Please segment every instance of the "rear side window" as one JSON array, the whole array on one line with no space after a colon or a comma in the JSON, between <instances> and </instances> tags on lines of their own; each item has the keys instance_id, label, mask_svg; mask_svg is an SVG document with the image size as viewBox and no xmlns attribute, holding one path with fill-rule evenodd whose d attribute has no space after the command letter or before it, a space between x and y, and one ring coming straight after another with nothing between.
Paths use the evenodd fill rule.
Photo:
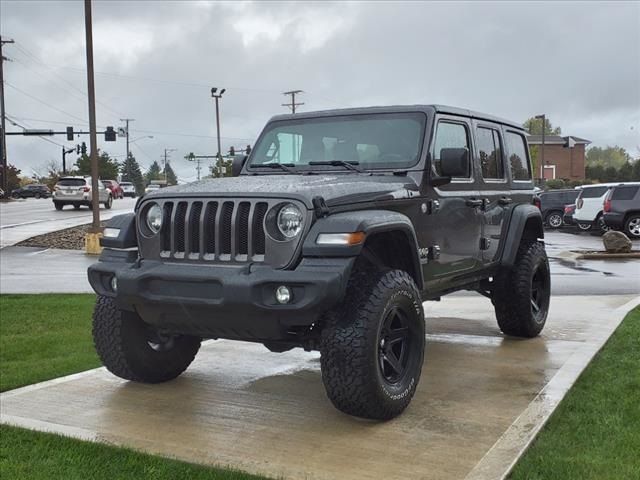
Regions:
<instances>
[{"instance_id":1,"label":"rear side window","mask_svg":"<svg viewBox=\"0 0 640 480\"><path fill-rule=\"evenodd\" d=\"M586 198L598 198L607 193L608 187L604 186L602 187L583 188L579 198L585 199Z\"/></svg>"},{"instance_id":2,"label":"rear side window","mask_svg":"<svg viewBox=\"0 0 640 480\"><path fill-rule=\"evenodd\" d=\"M531 179L531 175L525 139L522 135L512 132L507 132L505 136L509 157L509 167L510 165L513 180L520 181L526 181Z\"/></svg>"},{"instance_id":3,"label":"rear side window","mask_svg":"<svg viewBox=\"0 0 640 480\"><path fill-rule=\"evenodd\" d=\"M479 127L476 132L476 138L478 146L482 175L483 179L503 179L504 175L500 140L498 132L494 129Z\"/></svg>"},{"instance_id":4,"label":"rear side window","mask_svg":"<svg viewBox=\"0 0 640 480\"><path fill-rule=\"evenodd\" d=\"M80 187L85 185L86 183L84 179L70 178L63 178L58 181L58 185L62 186L73 187Z\"/></svg>"},{"instance_id":5,"label":"rear side window","mask_svg":"<svg viewBox=\"0 0 640 480\"><path fill-rule=\"evenodd\" d=\"M463 124L442 121L438 123L435 141L434 156L434 167L437 174L442 176L442 172L440 166L441 150L451 148L464 148L469 150L469 141L467 129ZM471 177L471 172L468 172L466 178Z\"/></svg>"},{"instance_id":6,"label":"rear side window","mask_svg":"<svg viewBox=\"0 0 640 480\"><path fill-rule=\"evenodd\" d=\"M611 196L611 200L632 200L638 192L639 186L622 186L618 187L615 187L613 191Z\"/></svg>"}]
</instances>

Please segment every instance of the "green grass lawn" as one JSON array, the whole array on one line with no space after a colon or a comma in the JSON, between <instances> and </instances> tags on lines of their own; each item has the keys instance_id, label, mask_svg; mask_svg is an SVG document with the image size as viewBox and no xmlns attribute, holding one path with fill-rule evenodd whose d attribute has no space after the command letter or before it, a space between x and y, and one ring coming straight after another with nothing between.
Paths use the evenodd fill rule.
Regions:
<instances>
[{"instance_id":1,"label":"green grass lawn","mask_svg":"<svg viewBox=\"0 0 640 480\"><path fill-rule=\"evenodd\" d=\"M91 339L91 318L95 295L0 295L0 390L3 391L101 366ZM240 480L259 478L250 475L228 470L210 468L141 453L132 450L71 439L2 425L0 432L0 479L105 479L124 478Z\"/></svg>"},{"instance_id":2,"label":"green grass lawn","mask_svg":"<svg viewBox=\"0 0 640 480\"><path fill-rule=\"evenodd\" d=\"M532 446L514 469L511 479L639 479L640 473L640 307L632 311L568 394ZM5 390L96 367L99 363L91 341L91 315L94 295L0 295L0 387ZM116 447L101 445L2 425L0 436L0 479L86 479L139 478L172 479L176 478L239 479L259 478L242 473L193 465Z\"/></svg>"},{"instance_id":3,"label":"green grass lawn","mask_svg":"<svg viewBox=\"0 0 640 480\"><path fill-rule=\"evenodd\" d=\"M514 480L579 479L584 480L595 479L640 480L640 307L636 307L627 317L563 400L533 444L516 466L510 478Z\"/></svg>"}]
</instances>

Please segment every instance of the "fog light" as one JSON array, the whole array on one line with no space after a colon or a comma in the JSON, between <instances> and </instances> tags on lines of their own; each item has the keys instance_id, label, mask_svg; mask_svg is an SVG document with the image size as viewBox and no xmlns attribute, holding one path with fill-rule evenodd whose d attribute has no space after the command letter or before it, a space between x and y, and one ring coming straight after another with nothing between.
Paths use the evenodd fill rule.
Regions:
<instances>
[{"instance_id":1,"label":"fog light","mask_svg":"<svg viewBox=\"0 0 640 480\"><path fill-rule=\"evenodd\" d=\"M110 285L112 290L114 293L117 292L117 280L115 275L111 278L110 283Z\"/></svg>"},{"instance_id":2,"label":"fog light","mask_svg":"<svg viewBox=\"0 0 640 480\"><path fill-rule=\"evenodd\" d=\"M275 294L277 302L281 304L286 304L290 302L292 297L291 292L289 288L285 286L279 286L276 290Z\"/></svg>"}]
</instances>

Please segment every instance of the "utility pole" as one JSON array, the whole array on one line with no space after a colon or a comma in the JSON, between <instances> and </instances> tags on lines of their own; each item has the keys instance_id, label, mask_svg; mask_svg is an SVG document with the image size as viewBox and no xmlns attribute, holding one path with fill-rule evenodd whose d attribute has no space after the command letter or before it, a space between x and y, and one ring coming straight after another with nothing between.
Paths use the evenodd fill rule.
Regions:
<instances>
[{"instance_id":1,"label":"utility pole","mask_svg":"<svg viewBox=\"0 0 640 480\"><path fill-rule=\"evenodd\" d=\"M177 149L173 148L167 149L169 148L165 148L163 157L164 159L164 179L166 184L167 182L167 169L168 157L171 152L177 151Z\"/></svg>"},{"instance_id":2,"label":"utility pole","mask_svg":"<svg viewBox=\"0 0 640 480\"><path fill-rule=\"evenodd\" d=\"M296 107L300 105L304 105L304 102L296 103L295 98L297 94L305 93L301 90L293 90L291 91L283 92L283 95L292 97L291 98L291 102L286 104L282 104L282 106L289 107L291 108L292 115L296 113Z\"/></svg>"},{"instance_id":3,"label":"utility pole","mask_svg":"<svg viewBox=\"0 0 640 480\"><path fill-rule=\"evenodd\" d=\"M15 43L13 39L4 40L0 36L0 118L1 116L0 125L1 130L0 134L1 164L2 184L1 186L6 195L8 195L8 169L6 149L6 141L5 108L4 85L4 80L3 65L4 61L8 59L3 56L2 47L5 43L10 44Z\"/></svg>"},{"instance_id":4,"label":"utility pole","mask_svg":"<svg viewBox=\"0 0 640 480\"><path fill-rule=\"evenodd\" d=\"M126 159L128 159L130 154L129 143L130 138L129 133L129 122L135 121L135 119L127 118L123 119L120 119L120 121L125 122L126 126Z\"/></svg>"},{"instance_id":5,"label":"utility pole","mask_svg":"<svg viewBox=\"0 0 640 480\"><path fill-rule=\"evenodd\" d=\"M94 73L93 50L92 27L92 7L91 0L84 0L87 67L88 104L89 112L90 146L90 157L92 177L92 200L93 220L92 227L86 239L87 253L99 253L100 249L99 244L99 236L101 229L99 211L99 193L97 151L96 117L95 104L95 90Z\"/></svg>"},{"instance_id":6,"label":"utility pole","mask_svg":"<svg viewBox=\"0 0 640 480\"><path fill-rule=\"evenodd\" d=\"M534 117L537 119L541 119L542 123L542 140L540 154L540 179L544 184L544 159L545 141L546 119L546 114L542 114Z\"/></svg>"}]
</instances>

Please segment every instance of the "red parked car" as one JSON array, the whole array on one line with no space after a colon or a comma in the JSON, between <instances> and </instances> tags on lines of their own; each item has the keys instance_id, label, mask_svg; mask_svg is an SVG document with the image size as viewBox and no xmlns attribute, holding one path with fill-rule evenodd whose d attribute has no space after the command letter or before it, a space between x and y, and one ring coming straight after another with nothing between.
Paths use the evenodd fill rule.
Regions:
<instances>
[{"instance_id":1,"label":"red parked car","mask_svg":"<svg viewBox=\"0 0 640 480\"><path fill-rule=\"evenodd\" d=\"M114 199L122 199L124 196L123 190L118 183L114 180L102 180L102 181L105 185L111 192Z\"/></svg>"}]
</instances>

